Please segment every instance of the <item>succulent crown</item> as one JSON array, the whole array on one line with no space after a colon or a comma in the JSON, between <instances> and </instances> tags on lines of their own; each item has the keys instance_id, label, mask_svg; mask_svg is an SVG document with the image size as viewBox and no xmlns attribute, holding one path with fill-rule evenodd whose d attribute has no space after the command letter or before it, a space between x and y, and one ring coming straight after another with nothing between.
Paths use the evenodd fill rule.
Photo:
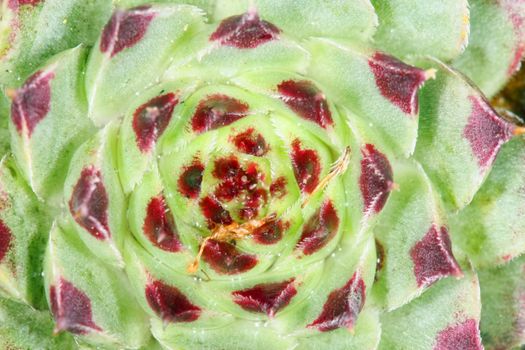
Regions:
<instances>
[{"instance_id":1,"label":"succulent crown","mask_svg":"<svg viewBox=\"0 0 525 350\"><path fill-rule=\"evenodd\" d=\"M525 169L523 128L500 116L484 95L493 95L519 66L525 40L523 33L524 2L472 0L470 12L466 1L427 5L407 0L392 1L389 7L380 1L327 2L249 1L171 1L150 4L140 1L94 1L66 11L77 33L64 32L52 11L56 1L3 1L3 21L13 24L13 29L0 28L6 42L1 63L9 108L10 151L0 165L0 292L0 311L28 318L34 312L7 298L51 311L54 323L39 313L39 333L54 328L53 346L73 346L72 334L80 345L112 348L227 349L313 349L321 346L339 349L408 348L441 349L480 349L480 298L490 300L500 291L492 279L495 267L519 256L525 250L524 221L517 219L525 206L521 171ZM489 314L484 322L488 346L521 345L520 329L494 321ZM495 39L486 37L480 23L491 13L504 27ZM520 258L502 268L514 282L513 290L524 290L516 275L524 260ZM26 346L10 319L3 345ZM425 23L416 35L406 28L423 15L435 15L435 23ZM473 67L491 55L490 46L498 46L503 60ZM49 19L61 38L37 31L42 20ZM502 327L511 340L492 338ZM402 336L410 326L414 337ZM17 85L14 73L26 81ZM514 308L519 297L505 305Z\"/></svg>"}]
</instances>

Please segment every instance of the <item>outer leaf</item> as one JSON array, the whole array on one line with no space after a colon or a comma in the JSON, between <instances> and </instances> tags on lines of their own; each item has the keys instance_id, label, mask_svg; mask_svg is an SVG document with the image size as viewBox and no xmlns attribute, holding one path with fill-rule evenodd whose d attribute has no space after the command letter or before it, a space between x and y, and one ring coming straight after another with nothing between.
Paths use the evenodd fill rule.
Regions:
<instances>
[{"instance_id":1,"label":"outer leaf","mask_svg":"<svg viewBox=\"0 0 525 350\"><path fill-rule=\"evenodd\" d=\"M222 43L221 35L217 34L217 38L213 37L215 33L222 33L220 28L228 19L216 24L212 24L181 46L172 56L172 63L166 72L164 78L168 80L180 80L186 78L200 84L204 81L222 83L226 80L246 72L262 72L272 69L280 70L284 68L297 72L305 72L309 63L309 53L295 41L281 34L281 30L272 24L268 24L274 31L269 34L265 34L260 41L247 39L238 43ZM251 31L256 31L261 29L245 28L240 27L237 31L249 37ZM235 17L241 21L248 21L251 14L247 12ZM265 20L255 16L251 21L252 25L256 26ZM224 36L229 37L227 32Z\"/></svg>"},{"instance_id":2,"label":"outer leaf","mask_svg":"<svg viewBox=\"0 0 525 350\"><path fill-rule=\"evenodd\" d=\"M360 49L332 41L321 39L313 39L309 42L308 47L312 53L312 60L309 73L319 83L321 90L326 92L336 105L345 106L341 114L353 115L348 117L348 122L374 144L384 149L389 149L404 156L410 155L414 149L417 131L417 124L418 106L417 93L418 89L428 77L424 71L414 68L383 54Z\"/></svg>"},{"instance_id":3,"label":"outer leaf","mask_svg":"<svg viewBox=\"0 0 525 350\"><path fill-rule=\"evenodd\" d=\"M41 276L43 255L49 226L49 220L34 195L28 187L11 157L5 156L0 163L0 291L4 294L39 308L44 307L43 292L43 280Z\"/></svg>"},{"instance_id":4,"label":"outer leaf","mask_svg":"<svg viewBox=\"0 0 525 350\"><path fill-rule=\"evenodd\" d=\"M480 306L479 286L477 278L470 273L460 280L446 279L439 282L419 298L399 309L385 314L381 317L382 325L382 337L379 349L397 349L401 350L420 349L457 349L482 350L478 327L480 316Z\"/></svg>"},{"instance_id":5,"label":"outer leaf","mask_svg":"<svg viewBox=\"0 0 525 350\"><path fill-rule=\"evenodd\" d=\"M45 276L48 301L56 323L55 330L72 332L88 343L124 348L137 348L146 343L150 337L147 325L147 320L143 312L137 305L129 291L130 287L127 279L121 270L111 267L100 262L85 246L76 236L72 227L67 224L62 228L56 222L51 231L49 244L46 255Z\"/></svg>"},{"instance_id":6,"label":"outer leaf","mask_svg":"<svg viewBox=\"0 0 525 350\"><path fill-rule=\"evenodd\" d=\"M89 248L100 258L111 264L121 266L123 262L120 251L127 232L125 212L125 199L119 179L117 169L117 157L116 153L117 141L117 125L111 122L103 129L79 148L72 159L70 169L64 187L64 204L71 222L79 236Z\"/></svg>"},{"instance_id":7,"label":"outer leaf","mask_svg":"<svg viewBox=\"0 0 525 350\"><path fill-rule=\"evenodd\" d=\"M103 25L109 17L112 9L112 0L40 0L32 1L6 0L2 2L2 25L5 26L0 35L0 81L10 87L16 87L46 60L55 54L81 44L91 45L95 40Z\"/></svg>"},{"instance_id":8,"label":"outer leaf","mask_svg":"<svg viewBox=\"0 0 525 350\"><path fill-rule=\"evenodd\" d=\"M481 332L484 344L487 350L506 349L510 349L521 345L525 343L525 332L523 322L525 316L524 311L525 286L524 277L525 259L521 257L506 265L498 268L486 269L478 271L481 289L482 310L481 315Z\"/></svg>"},{"instance_id":9,"label":"outer leaf","mask_svg":"<svg viewBox=\"0 0 525 350\"><path fill-rule=\"evenodd\" d=\"M72 336L68 334L53 335L53 330L54 324L48 311L38 311L26 305L20 304L12 300L0 298L0 337L0 347L3 349L31 349L38 350L57 349L72 350L77 348Z\"/></svg>"},{"instance_id":10,"label":"outer leaf","mask_svg":"<svg viewBox=\"0 0 525 350\"><path fill-rule=\"evenodd\" d=\"M462 76L443 65L439 67L436 80L430 82L423 88L421 98L421 118L418 141L415 153L415 157L421 164L431 179L435 183L449 209L460 209L470 202L488 173L501 146L512 137L515 126L500 117L492 108L486 99L474 88L465 81Z\"/></svg>"},{"instance_id":11,"label":"outer leaf","mask_svg":"<svg viewBox=\"0 0 525 350\"><path fill-rule=\"evenodd\" d=\"M253 1L241 0L217 0L213 17L216 20L243 13L251 9L257 11L262 19L269 21L280 28L288 35L303 38L316 36L348 39L354 41L368 42L376 30L377 23L377 17L369 0L356 0L352 1L332 0L328 1L314 0L303 2L292 0L282 0L277 2L270 0L257 0Z\"/></svg>"},{"instance_id":12,"label":"outer leaf","mask_svg":"<svg viewBox=\"0 0 525 350\"><path fill-rule=\"evenodd\" d=\"M451 0L430 2L407 0L372 0L379 18L379 26L374 39L379 48L396 56L403 57L410 55L429 55L447 61L454 59L462 52L468 41L469 29L469 12L467 0Z\"/></svg>"},{"instance_id":13,"label":"outer leaf","mask_svg":"<svg viewBox=\"0 0 525 350\"><path fill-rule=\"evenodd\" d=\"M385 289L387 310L393 310L409 302L420 294L436 281L447 276L462 276L462 273L452 253L446 224L439 201L432 189L429 181L420 167L410 163L404 164L396 164L396 179L399 189L392 192L391 196L374 229L378 243L382 250L381 263L382 270L378 270L378 286Z\"/></svg>"},{"instance_id":14,"label":"outer leaf","mask_svg":"<svg viewBox=\"0 0 525 350\"><path fill-rule=\"evenodd\" d=\"M525 169L525 141L519 137L504 145L496 160L494 166L486 181L476 195L472 203L451 219L453 239L469 256L476 265L489 267L495 264L502 264L522 254L525 250L525 238L523 234L525 230L525 180L523 176Z\"/></svg>"},{"instance_id":15,"label":"outer leaf","mask_svg":"<svg viewBox=\"0 0 525 350\"><path fill-rule=\"evenodd\" d=\"M525 52L525 2L521 0L500 0L496 1L470 0L471 16L471 33L467 49L459 58L454 61L453 65L473 80L488 97L492 96L500 89L513 73L519 69L521 60Z\"/></svg>"},{"instance_id":16,"label":"outer leaf","mask_svg":"<svg viewBox=\"0 0 525 350\"><path fill-rule=\"evenodd\" d=\"M125 10L117 10L106 25L89 58L86 75L86 82L90 116L96 124L102 125L108 121L120 116L127 110L129 102L135 94L139 94L146 88L156 83L172 60L173 53L182 42L202 29L203 14L201 10L193 6L160 4Z\"/></svg>"},{"instance_id":17,"label":"outer leaf","mask_svg":"<svg viewBox=\"0 0 525 350\"><path fill-rule=\"evenodd\" d=\"M177 124L180 118L179 107L189 91L193 89L195 84L186 81L178 83L168 83L153 87L140 96L127 112L120 129L118 155L119 176L125 192L129 194L141 181L145 171L152 168L152 164L159 152L157 145L161 143L166 130Z\"/></svg>"},{"instance_id":18,"label":"outer leaf","mask_svg":"<svg viewBox=\"0 0 525 350\"><path fill-rule=\"evenodd\" d=\"M83 48L79 47L67 51L53 58L43 67L29 78L21 88L16 91L11 107L11 116L10 127L13 152L26 178L37 195L47 199L52 198L51 204L56 202L61 193L69 164L73 153L81 143L94 133L94 128L92 123L87 117L86 101L83 89L84 81L83 77L86 52Z\"/></svg>"}]
</instances>

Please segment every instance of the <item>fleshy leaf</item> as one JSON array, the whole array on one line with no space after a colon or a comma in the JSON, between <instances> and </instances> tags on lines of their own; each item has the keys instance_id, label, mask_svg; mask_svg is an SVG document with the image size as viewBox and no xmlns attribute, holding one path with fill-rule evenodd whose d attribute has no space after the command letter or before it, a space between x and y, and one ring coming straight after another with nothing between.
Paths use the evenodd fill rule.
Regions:
<instances>
[{"instance_id":1,"label":"fleshy leaf","mask_svg":"<svg viewBox=\"0 0 525 350\"><path fill-rule=\"evenodd\" d=\"M406 57L410 55L429 55L448 62L461 54L468 42L469 28L469 4L467 0L449 0L430 3L410 0L398 0L392 1L372 0L379 18L379 26L374 37L376 44L380 49L400 57Z\"/></svg>"},{"instance_id":2,"label":"fleshy leaf","mask_svg":"<svg viewBox=\"0 0 525 350\"><path fill-rule=\"evenodd\" d=\"M525 170L525 141L519 137L503 146L487 179L475 196L472 202L460 212L451 218L451 231L453 242L459 245L469 256L475 265L489 267L495 264L503 264L525 252L525 238L520 234L525 228L524 216L525 200L525 181L522 175Z\"/></svg>"},{"instance_id":3,"label":"fleshy leaf","mask_svg":"<svg viewBox=\"0 0 525 350\"><path fill-rule=\"evenodd\" d=\"M79 47L65 52L53 58L43 67L32 75L20 89L16 90L11 107L11 135L13 152L25 175L27 180L37 195L47 199L51 198L51 203L56 203L61 193L67 170L72 155L76 148L94 132L94 128L87 116L86 100L82 88L84 83L83 73L86 56L86 51Z\"/></svg>"},{"instance_id":4,"label":"fleshy leaf","mask_svg":"<svg viewBox=\"0 0 525 350\"><path fill-rule=\"evenodd\" d=\"M157 82L173 59L172 55L178 45L202 26L202 12L196 7L181 5L156 4L151 6L147 5L124 10L120 9L115 12L105 27L89 58L86 73L86 84L90 118L98 125L102 125L126 112L129 100Z\"/></svg>"},{"instance_id":5,"label":"fleshy leaf","mask_svg":"<svg viewBox=\"0 0 525 350\"><path fill-rule=\"evenodd\" d=\"M73 156L71 166L65 183L64 200L68 215L72 223L76 228L78 235L91 251L96 252L99 257L112 264L122 265L122 258L119 250L127 230L126 225L124 197L118 176L115 170L117 166L116 152L117 124L109 124L81 146Z\"/></svg>"},{"instance_id":6,"label":"fleshy leaf","mask_svg":"<svg viewBox=\"0 0 525 350\"><path fill-rule=\"evenodd\" d=\"M524 322L524 311L525 285L523 277L524 275L524 265L525 259L521 257L502 267L486 269L482 269L478 271L480 281L482 308L480 325L483 342L487 349L510 349L520 346L525 343Z\"/></svg>"},{"instance_id":7,"label":"fleshy leaf","mask_svg":"<svg viewBox=\"0 0 525 350\"><path fill-rule=\"evenodd\" d=\"M51 316L48 311L38 311L26 305L18 303L12 300L0 298L0 321L2 325L0 329L0 348L6 349L75 349L76 345L72 335L64 333L53 335L54 324Z\"/></svg>"},{"instance_id":8,"label":"fleshy leaf","mask_svg":"<svg viewBox=\"0 0 525 350\"><path fill-rule=\"evenodd\" d=\"M377 24L377 17L369 0L355 0L351 2L329 2L317 0L312 0L302 3L292 0L282 0L277 2L270 0L257 0L253 1L243 0L217 0L213 17L217 20L248 11L251 5L262 19L271 22L281 29L288 35L301 38L318 36L325 37L341 38L365 42L371 38Z\"/></svg>"},{"instance_id":9,"label":"fleshy leaf","mask_svg":"<svg viewBox=\"0 0 525 350\"><path fill-rule=\"evenodd\" d=\"M308 71L319 83L319 88L337 105L342 106L341 113L346 116L348 123L378 147L387 149L406 156L412 154L415 144L417 129L417 120L418 106L417 91L423 82L428 78L428 74L418 68L409 66L389 56L356 48L351 46L325 39L313 39L308 43L308 47L312 53L312 63ZM401 90L394 89L394 86L403 86Z\"/></svg>"},{"instance_id":10,"label":"fleshy leaf","mask_svg":"<svg viewBox=\"0 0 525 350\"><path fill-rule=\"evenodd\" d=\"M430 178L436 185L449 209L460 209L470 202L486 177L501 146L509 140L512 136L515 126L498 115L485 98L474 88L469 85L461 75L440 64L436 80L428 82L423 89L421 95L421 117L418 141L415 154L415 158L420 162Z\"/></svg>"},{"instance_id":11,"label":"fleshy leaf","mask_svg":"<svg viewBox=\"0 0 525 350\"><path fill-rule=\"evenodd\" d=\"M465 52L453 62L454 66L469 77L486 95L490 97L497 93L511 75L519 69L521 61L525 53L525 2L518 0L502 0L491 2L480 0L470 0L471 28L469 43Z\"/></svg>"},{"instance_id":12,"label":"fleshy leaf","mask_svg":"<svg viewBox=\"0 0 525 350\"><path fill-rule=\"evenodd\" d=\"M136 348L146 343L150 337L147 331L147 320L144 313L135 302L129 291L130 287L127 279L120 269L106 265L96 258L74 233L74 228L64 220L64 228L56 221L51 231L50 240L46 254L45 271L46 291L51 309L56 322L55 331L58 332L67 330L77 335L85 342L103 346L132 347Z\"/></svg>"},{"instance_id":13,"label":"fleshy leaf","mask_svg":"<svg viewBox=\"0 0 525 350\"><path fill-rule=\"evenodd\" d=\"M182 97L187 90L191 90L193 84L185 84L185 82L168 83L153 87L140 95L129 108L120 128L118 143L118 154L119 174L124 191L129 194L140 181L146 170L151 167L152 162L158 152L158 146L161 142L166 131L170 124L176 124L178 120L176 112Z\"/></svg>"},{"instance_id":14,"label":"fleshy leaf","mask_svg":"<svg viewBox=\"0 0 525 350\"><path fill-rule=\"evenodd\" d=\"M12 157L5 156L0 163L0 293L32 305L38 308L43 308L43 280L40 274L43 266L42 262L50 221L33 193L24 180Z\"/></svg>"},{"instance_id":15,"label":"fleshy leaf","mask_svg":"<svg viewBox=\"0 0 525 350\"><path fill-rule=\"evenodd\" d=\"M443 350L460 349L479 350L483 349L479 332L480 307L481 308L478 279L469 272L462 280L447 279L440 281L421 296L410 303L394 311L383 314L381 318L382 326L382 336L379 349L426 349ZM410 327L410 332L407 332L407 327Z\"/></svg>"},{"instance_id":16,"label":"fleshy leaf","mask_svg":"<svg viewBox=\"0 0 525 350\"><path fill-rule=\"evenodd\" d=\"M42 64L52 56L58 53L82 44L89 45L93 44L105 22L109 19L112 9L112 2L105 0L86 1L82 0L34 0L30 1L12 0L2 1L2 24L0 24L0 74L1 85L12 88L16 87Z\"/></svg>"},{"instance_id":17,"label":"fleshy leaf","mask_svg":"<svg viewBox=\"0 0 525 350\"><path fill-rule=\"evenodd\" d=\"M450 241L439 200L434 193L428 180L420 167L412 163L397 163L396 168L396 175L398 190L393 191L389 200L379 218L374 230L377 239L383 250L381 261L381 268L377 273L377 286L384 289L385 305L388 310L393 310L409 302L418 296L432 284L442 278L449 276L462 276L462 272L457 263L451 250Z\"/></svg>"}]
</instances>

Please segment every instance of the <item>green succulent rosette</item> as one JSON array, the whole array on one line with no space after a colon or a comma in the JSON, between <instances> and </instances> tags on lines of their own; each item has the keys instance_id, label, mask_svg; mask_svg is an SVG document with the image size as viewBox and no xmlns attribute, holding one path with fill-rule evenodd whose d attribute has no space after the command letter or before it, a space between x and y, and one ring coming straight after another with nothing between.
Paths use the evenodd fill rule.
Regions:
<instances>
[{"instance_id":1,"label":"green succulent rosette","mask_svg":"<svg viewBox=\"0 0 525 350\"><path fill-rule=\"evenodd\" d=\"M503 349L523 344L521 254L525 251L523 129L493 109L485 96L494 95L517 69L525 48L525 4L521 1L447 1L431 4L408 0L376 1L212 1L6 0L1 3L0 42L0 115L9 131L0 142L4 155L0 166L0 344L7 348L42 349L466 349ZM488 37L487 20L499 29Z\"/></svg>"}]
</instances>

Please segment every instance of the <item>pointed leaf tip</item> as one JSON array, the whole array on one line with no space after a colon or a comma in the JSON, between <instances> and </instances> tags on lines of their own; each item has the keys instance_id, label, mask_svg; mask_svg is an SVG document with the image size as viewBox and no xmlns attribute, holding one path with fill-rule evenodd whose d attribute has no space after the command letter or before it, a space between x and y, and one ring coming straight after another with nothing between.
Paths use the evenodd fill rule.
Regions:
<instances>
[{"instance_id":1,"label":"pointed leaf tip","mask_svg":"<svg viewBox=\"0 0 525 350\"><path fill-rule=\"evenodd\" d=\"M242 15L237 15L224 19L219 25L217 29L210 37L210 41L217 41L223 45L244 49L249 49L254 48L272 40L278 39L280 31L276 26L266 21L260 19L256 11L249 11Z\"/></svg>"},{"instance_id":2,"label":"pointed leaf tip","mask_svg":"<svg viewBox=\"0 0 525 350\"><path fill-rule=\"evenodd\" d=\"M418 68L408 65L393 57L377 51L369 60L370 67L375 77L376 84L382 95L398 107L405 113L411 115L417 114L419 107L417 93L424 82L435 75L435 71L424 71Z\"/></svg>"},{"instance_id":3,"label":"pointed leaf tip","mask_svg":"<svg viewBox=\"0 0 525 350\"><path fill-rule=\"evenodd\" d=\"M133 46L143 38L151 21L155 17L155 13L151 11L149 6L142 6L127 10L117 10L106 25L103 30L100 42L100 49L102 53L107 53L112 57L126 48Z\"/></svg>"},{"instance_id":4,"label":"pointed leaf tip","mask_svg":"<svg viewBox=\"0 0 525 350\"><path fill-rule=\"evenodd\" d=\"M419 287L427 286L433 283L439 279L450 275L459 277L463 275L461 270L452 253L450 240L447 229L443 227L438 228L437 225L433 225L424 237L414 245L410 252L414 266L414 272Z\"/></svg>"},{"instance_id":5,"label":"pointed leaf tip","mask_svg":"<svg viewBox=\"0 0 525 350\"><path fill-rule=\"evenodd\" d=\"M83 335L93 331L103 331L93 320L92 317L91 302L87 295L76 287L70 282L60 277L58 284L50 287L50 297L51 309L56 322L55 333L62 331L68 331L76 334Z\"/></svg>"}]
</instances>

